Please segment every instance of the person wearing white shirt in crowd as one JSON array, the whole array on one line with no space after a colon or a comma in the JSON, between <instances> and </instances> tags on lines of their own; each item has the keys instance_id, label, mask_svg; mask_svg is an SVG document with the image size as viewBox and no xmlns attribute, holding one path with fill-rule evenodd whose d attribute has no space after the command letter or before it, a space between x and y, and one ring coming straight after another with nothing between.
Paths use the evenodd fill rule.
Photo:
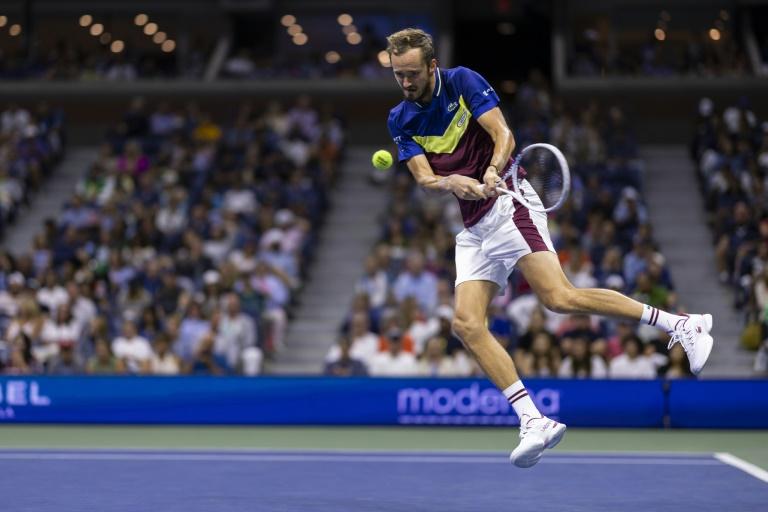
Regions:
<instances>
[{"instance_id":1,"label":"person wearing white shirt in crowd","mask_svg":"<svg viewBox=\"0 0 768 512\"><path fill-rule=\"evenodd\" d=\"M97 315L97 310L94 301L81 293L80 285L73 281L67 283L66 289L68 296L70 306L74 317L80 325L81 330L88 326Z\"/></svg>"},{"instance_id":2,"label":"person wearing white shirt in crowd","mask_svg":"<svg viewBox=\"0 0 768 512\"><path fill-rule=\"evenodd\" d=\"M236 267L239 272L244 274L253 272L255 270L258 259L256 239L248 238L244 243L242 248L232 251L229 257L229 261Z\"/></svg>"},{"instance_id":3,"label":"person wearing white shirt in crowd","mask_svg":"<svg viewBox=\"0 0 768 512\"><path fill-rule=\"evenodd\" d=\"M463 375L461 371L457 366L454 359L448 356L446 352L447 343L445 339L436 335L428 340L424 351L417 363L419 375L433 377L457 377Z\"/></svg>"},{"instance_id":4,"label":"person wearing white shirt in crowd","mask_svg":"<svg viewBox=\"0 0 768 512\"><path fill-rule=\"evenodd\" d=\"M82 327L78 321L72 316L69 304L65 302L44 322L40 337L40 343L32 347L32 354L39 363L46 363L59 353L60 344L75 344L80 340L80 336L82 332Z\"/></svg>"},{"instance_id":5,"label":"person wearing white shirt in crowd","mask_svg":"<svg viewBox=\"0 0 768 512\"><path fill-rule=\"evenodd\" d=\"M657 377L656 366L650 358L642 353L642 344L639 338L634 335L629 335L623 341L623 345L624 353L611 360L609 367L610 378L643 379L653 379Z\"/></svg>"},{"instance_id":6,"label":"person wearing white shirt in crowd","mask_svg":"<svg viewBox=\"0 0 768 512\"><path fill-rule=\"evenodd\" d=\"M224 298L224 313L214 315L212 319L212 327L217 333L213 349L214 354L222 356L226 361L231 370L241 369L247 375L254 375L259 373L262 356L262 352L257 346L257 334L255 322L250 316L242 312L239 297L234 293L229 293Z\"/></svg>"},{"instance_id":7,"label":"person wearing white shirt in crowd","mask_svg":"<svg viewBox=\"0 0 768 512\"><path fill-rule=\"evenodd\" d=\"M67 302L69 299L66 289L59 284L55 273L51 268L44 274L43 281L43 285L38 290L36 297L39 304L47 308L53 314L59 306Z\"/></svg>"},{"instance_id":8,"label":"person wearing white shirt in crowd","mask_svg":"<svg viewBox=\"0 0 768 512\"><path fill-rule=\"evenodd\" d=\"M355 293L366 293L370 299L371 307L376 308L383 306L386 300L389 287L386 273L382 268L379 262L380 261L376 254L371 254L366 258L364 274L358 281L355 288Z\"/></svg>"},{"instance_id":9,"label":"person wearing white shirt in crowd","mask_svg":"<svg viewBox=\"0 0 768 512\"><path fill-rule=\"evenodd\" d=\"M349 352L352 358L361 361L368 366L379 351L379 337L374 333L370 331L368 314L357 312L352 315L349 330L349 340L351 344ZM331 347L325 359L327 363L338 361L341 354L341 348L339 343Z\"/></svg>"},{"instance_id":10,"label":"person wearing white shirt in crowd","mask_svg":"<svg viewBox=\"0 0 768 512\"><path fill-rule=\"evenodd\" d=\"M24 275L19 272L13 272L7 277L8 289L0 291L0 314L13 318L17 315L20 302L23 298L25 279Z\"/></svg>"},{"instance_id":11,"label":"person wearing white shirt in crowd","mask_svg":"<svg viewBox=\"0 0 768 512\"><path fill-rule=\"evenodd\" d=\"M7 109L0 114L0 130L3 135L8 135L14 132L18 133L22 133L31 123L32 118L29 112L15 104L11 104Z\"/></svg>"},{"instance_id":12,"label":"person wearing white shirt in crowd","mask_svg":"<svg viewBox=\"0 0 768 512\"><path fill-rule=\"evenodd\" d=\"M149 362L149 372L155 375L176 375L180 373L180 363L178 358L170 349L170 337L165 333L160 333L156 339L154 345L154 350Z\"/></svg>"},{"instance_id":13,"label":"person wearing white shirt in crowd","mask_svg":"<svg viewBox=\"0 0 768 512\"><path fill-rule=\"evenodd\" d=\"M389 351L378 353L372 360L369 369L370 376L414 376L418 374L419 370L416 360L413 354L406 352L402 350L402 337L389 335Z\"/></svg>"},{"instance_id":14,"label":"person wearing white shirt in crowd","mask_svg":"<svg viewBox=\"0 0 768 512\"><path fill-rule=\"evenodd\" d=\"M563 359L557 376L564 378L606 378L608 375L608 370L606 364L600 356L590 353L589 341L586 337L580 336L572 339L571 353Z\"/></svg>"},{"instance_id":15,"label":"person wearing white shirt in crowd","mask_svg":"<svg viewBox=\"0 0 768 512\"><path fill-rule=\"evenodd\" d=\"M437 277L431 272L424 269L425 264L424 257L419 251L414 250L407 255L406 266L406 271L400 274L394 283L393 290L396 298L400 303L405 297L414 296L425 313L430 314L434 310L437 305Z\"/></svg>"},{"instance_id":16,"label":"person wearing white shirt in crowd","mask_svg":"<svg viewBox=\"0 0 768 512\"><path fill-rule=\"evenodd\" d=\"M112 351L115 357L123 361L128 371L132 373L139 373L147 371L153 352L150 344L147 339L139 335L137 328L134 322L130 320L126 320L123 324L122 335L114 339L112 343Z\"/></svg>"},{"instance_id":17,"label":"person wearing white shirt in crowd","mask_svg":"<svg viewBox=\"0 0 768 512\"><path fill-rule=\"evenodd\" d=\"M180 234L186 226L187 222L187 209L184 203L187 194L181 188L172 190L168 198L168 203L159 210L155 221L157 229L166 236L171 236Z\"/></svg>"}]
</instances>

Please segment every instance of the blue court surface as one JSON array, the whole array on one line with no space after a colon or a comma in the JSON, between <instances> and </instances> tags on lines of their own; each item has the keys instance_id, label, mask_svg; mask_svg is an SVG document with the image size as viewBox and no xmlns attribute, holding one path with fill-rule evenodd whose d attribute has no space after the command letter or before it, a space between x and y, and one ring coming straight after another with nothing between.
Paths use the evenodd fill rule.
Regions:
<instances>
[{"instance_id":1,"label":"blue court surface","mask_svg":"<svg viewBox=\"0 0 768 512\"><path fill-rule=\"evenodd\" d=\"M728 455L612 454L579 454L550 452L536 467L526 470L514 468L503 453L257 451L59 450L0 450L0 495L4 510L16 512L120 511L207 512L232 511L362 511L444 512L455 511L623 511L627 512L696 511L768 511L768 483L728 463Z\"/></svg>"}]
</instances>

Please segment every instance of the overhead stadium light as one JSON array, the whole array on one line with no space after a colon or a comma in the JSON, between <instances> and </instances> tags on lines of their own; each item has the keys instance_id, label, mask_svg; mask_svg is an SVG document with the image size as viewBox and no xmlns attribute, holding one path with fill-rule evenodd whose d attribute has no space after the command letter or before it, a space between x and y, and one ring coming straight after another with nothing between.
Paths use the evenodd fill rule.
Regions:
<instances>
[{"instance_id":1,"label":"overhead stadium light","mask_svg":"<svg viewBox=\"0 0 768 512\"><path fill-rule=\"evenodd\" d=\"M297 24L295 24L287 28L287 32L290 36L294 36L301 33L303 29L301 25Z\"/></svg>"},{"instance_id":2,"label":"overhead stadium light","mask_svg":"<svg viewBox=\"0 0 768 512\"><path fill-rule=\"evenodd\" d=\"M0 15L0 27L4 27L7 23L8 22L8 18L6 16L2 15L1 17Z\"/></svg>"},{"instance_id":3,"label":"overhead stadium light","mask_svg":"<svg viewBox=\"0 0 768 512\"><path fill-rule=\"evenodd\" d=\"M152 39L154 43L158 44L162 44L167 38L167 34L164 32L160 31L160 32L155 33Z\"/></svg>"},{"instance_id":4,"label":"overhead stadium light","mask_svg":"<svg viewBox=\"0 0 768 512\"><path fill-rule=\"evenodd\" d=\"M125 47L124 42L120 40L114 40L110 46L110 50L114 53L119 53L123 51Z\"/></svg>"},{"instance_id":5,"label":"overhead stadium light","mask_svg":"<svg viewBox=\"0 0 768 512\"><path fill-rule=\"evenodd\" d=\"M292 39L293 43L299 46L301 46L307 43L308 41L308 37L306 34L302 33L297 33L299 34L294 35Z\"/></svg>"},{"instance_id":6,"label":"overhead stadium light","mask_svg":"<svg viewBox=\"0 0 768 512\"><path fill-rule=\"evenodd\" d=\"M161 46L161 50L164 52L169 53L174 51L176 47L176 45L175 41L171 39L167 39L167 40L163 42Z\"/></svg>"},{"instance_id":7,"label":"overhead stadium light","mask_svg":"<svg viewBox=\"0 0 768 512\"><path fill-rule=\"evenodd\" d=\"M360 34L356 32L355 32L348 34L346 39L348 43L352 45L356 45L360 43L362 40L362 38Z\"/></svg>"},{"instance_id":8,"label":"overhead stadium light","mask_svg":"<svg viewBox=\"0 0 768 512\"><path fill-rule=\"evenodd\" d=\"M355 25L351 24L343 27L342 32L346 35L348 35L357 31L357 27Z\"/></svg>"},{"instance_id":9,"label":"overhead stadium light","mask_svg":"<svg viewBox=\"0 0 768 512\"><path fill-rule=\"evenodd\" d=\"M335 51L330 51L325 54L325 59L329 64L333 64L338 63L341 59L341 57L339 53Z\"/></svg>"},{"instance_id":10,"label":"overhead stadium light","mask_svg":"<svg viewBox=\"0 0 768 512\"><path fill-rule=\"evenodd\" d=\"M159 27L158 27L157 23L151 22L145 25L143 30L146 35L151 36L157 32Z\"/></svg>"},{"instance_id":11,"label":"overhead stadium light","mask_svg":"<svg viewBox=\"0 0 768 512\"><path fill-rule=\"evenodd\" d=\"M377 55L378 60L381 66L388 68L392 66L391 65L389 54L386 50L381 50Z\"/></svg>"},{"instance_id":12,"label":"overhead stadium light","mask_svg":"<svg viewBox=\"0 0 768 512\"><path fill-rule=\"evenodd\" d=\"M82 15L79 19L79 25L82 27L86 27L90 26L93 21L93 17L88 14L84 14L86 15Z\"/></svg>"},{"instance_id":13,"label":"overhead stadium light","mask_svg":"<svg viewBox=\"0 0 768 512\"><path fill-rule=\"evenodd\" d=\"M9 34L14 37L15 37L21 34L22 30L22 28L20 24L13 24L9 29Z\"/></svg>"},{"instance_id":14,"label":"overhead stadium light","mask_svg":"<svg viewBox=\"0 0 768 512\"><path fill-rule=\"evenodd\" d=\"M287 14L281 17L281 24L285 27L290 27L290 26L295 24L297 20L295 16L288 14Z\"/></svg>"},{"instance_id":15,"label":"overhead stadium light","mask_svg":"<svg viewBox=\"0 0 768 512\"><path fill-rule=\"evenodd\" d=\"M708 33L710 38L714 41L719 41L721 38L721 31L716 28L711 28Z\"/></svg>"},{"instance_id":16,"label":"overhead stadium light","mask_svg":"<svg viewBox=\"0 0 768 512\"><path fill-rule=\"evenodd\" d=\"M139 26L143 26L148 23L149 19L148 15L144 14L145 13L140 13L135 16L134 21L135 25Z\"/></svg>"},{"instance_id":17,"label":"overhead stadium light","mask_svg":"<svg viewBox=\"0 0 768 512\"><path fill-rule=\"evenodd\" d=\"M111 34L109 32L105 32L100 36L99 41L103 44L109 44L112 38Z\"/></svg>"},{"instance_id":18,"label":"overhead stadium light","mask_svg":"<svg viewBox=\"0 0 768 512\"><path fill-rule=\"evenodd\" d=\"M347 13L343 13L338 16L337 21L341 26L347 26L353 23L353 17Z\"/></svg>"},{"instance_id":19,"label":"overhead stadium light","mask_svg":"<svg viewBox=\"0 0 768 512\"><path fill-rule=\"evenodd\" d=\"M97 36L101 35L104 30L104 26L103 25L99 23L94 23L90 28L90 34L93 36Z\"/></svg>"},{"instance_id":20,"label":"overhead stadium light","mask_svg":"<svg viewBox=\"0 0 768 512\"><path fill-rule=\"evenodd\" d=\"M666 38L666 34L664 30L660 28L656 28L654 32L654 35L657 41L664 41Z\"/></svg>"}]
</instances>

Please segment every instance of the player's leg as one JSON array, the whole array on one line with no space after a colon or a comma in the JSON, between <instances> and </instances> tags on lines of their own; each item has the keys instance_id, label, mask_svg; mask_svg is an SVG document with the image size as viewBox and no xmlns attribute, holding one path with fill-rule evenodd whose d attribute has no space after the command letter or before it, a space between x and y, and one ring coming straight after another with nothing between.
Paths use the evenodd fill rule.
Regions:
<instances>
[{"instance_id":1,"label":"player's leg","mask_svg":"<svg viewBox=\"0 0 768 512\"><path fill-rule=\"evenodd\" d=\"M461 282L456 289L456 301L453 325L453 329L492 382L502 391L520 419L521 429L519 445L511 452L510 461L519 467L531 467L539 461L545 449L555 447L565 434L566 426L543 416L536 407L519 377L512 359L487 328L487 309L494 296L498 293L499 285L492 281L478 280Z\"/></svg>"},{"instance_id":2,"label":"player's leg","mask_svg":"<svg viewBox=\"0 0 768 512\"><path fill-rule=\"evenodd\" d=\"M520 380L512 359L505 349L498 343L487 327L487 310L490 303L499 290L499 286L494 282L482 280L472 280L460 283L457 287L455 293L455 309L452 327L457 336L461 339L468 352L473 356L490 380L501 390L505 390Z\"/></svg>"},{"instance_id":3,"label":"player's leg","mask_svg":"<svg viewBox=\"0 0 768 512\"><path fill-rule=\"evenodd\" d=\"M713 339L709 333L712 327L712 315L676 315L638 302L613 290L576 288L568 281L555 254L551 252L535 252L521 258L516 264L533 290L545 306L550 310L563 313L578 313L595 314L632 319L665 329L672 337L670 345L680 341L688 356L692 371L697 374L703 367L712 349Z\"/></svg>"}]
</instances>

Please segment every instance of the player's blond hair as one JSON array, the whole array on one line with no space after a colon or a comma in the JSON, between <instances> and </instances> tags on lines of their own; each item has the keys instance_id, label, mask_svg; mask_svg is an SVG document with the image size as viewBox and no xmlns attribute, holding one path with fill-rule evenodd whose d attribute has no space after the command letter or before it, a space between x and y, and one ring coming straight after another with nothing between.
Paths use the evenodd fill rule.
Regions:
<instances>
[{"instance_id":1,"label":"player's blond hair","mask_svg":"<svg viewBox=\"0 0 768 512\"><path fill-rule=\"evenodd\" d=\"M420 29L414 28L407 28L389 35L387 38L388 45L386 50L390 56L394 55L399 56L412 49L417 48L421 49L422 54L425 63L429 64L434 57L434 51L433 40L431 35Z\"/></svg>"}]
</instances>

